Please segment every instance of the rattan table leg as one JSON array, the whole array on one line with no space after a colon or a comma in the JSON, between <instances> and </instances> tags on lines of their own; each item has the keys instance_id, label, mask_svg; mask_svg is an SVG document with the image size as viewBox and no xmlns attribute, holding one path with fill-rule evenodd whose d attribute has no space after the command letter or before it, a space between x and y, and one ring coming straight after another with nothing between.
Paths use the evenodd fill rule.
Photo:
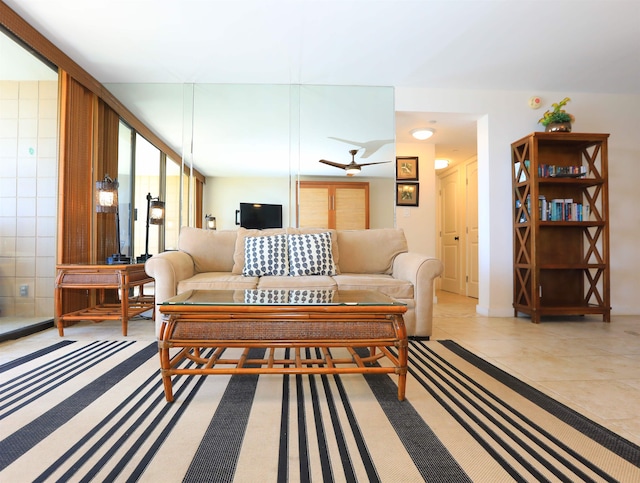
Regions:
<instances>
[{"instance_id":1,"label":"rattan table leg","mask_svg":"<svg viewBox=\"0 0 640 483\"><path fill-rule=\"evenodd\" d=\"M405 397L408 357L408 348L405 340L405 343L400 345L398 348L398 401L404 401Z\"/></svg>"},{"instance_id":2,"label":"rattan table leg","mask_svg":"<svg viewBox=\"0 0 640 483\"><path fill-rule=\"evenodd\" d=\"M167 347L160 347L159 353L160 357L161 373L162 378L165 397L167 402L173 402L174 398L173 395L172 380L170 368L171 364L169 350Z\"/></svg>"},{"instance_id":3,"label":"rattan table leg","mask_svg":"<svg viewBox=\"0 0 640 483\"><path fill-rule=\"evenodd\" d=\"M55 321L57 325L60 338L64 336L64 327L62 317L62 289L58 288L55 288Z\"/></svg>"}]
</instances>

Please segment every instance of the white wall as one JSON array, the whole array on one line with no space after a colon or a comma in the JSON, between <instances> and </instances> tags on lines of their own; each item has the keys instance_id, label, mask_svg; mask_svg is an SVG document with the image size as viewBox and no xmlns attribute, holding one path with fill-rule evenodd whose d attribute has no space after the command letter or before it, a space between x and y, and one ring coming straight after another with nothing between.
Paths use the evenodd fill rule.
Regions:
<instances>
[{"instance_id":1,"label":"white wall","mask_svg":"<svg viewBox=\"0 0 640 483\"><path fill-rule=\"evenodd\" d=\"M510 169L510 144L531 132L543 130L537 122L545 108L567 96L573 100L566 107L576 118L573 128L574 132L610 133L609 146L609 173L611 272L611 298L613 315L640 314L640 252L637 248L640 238L640 211L637 207L640 197L640 145L637 141L639 128L640 96L565 92L517 91L469 91L434 89L396 88L396 111L469 113L481 115L478 126L479 212L480 240L480 292L478 312L493 316L512 316L512 204ZM543 98L543 109L531 110L526 103L533 94ZM435 211L435 207L424 212L425 217ZM426 217L424 223L432 223ZM423 220L411 220L417 224Z\"/></svg>"},{"instance_id":2,"label":"white wall","mask_svg":"<svg viewBox=\"0 0 640 483\"><path fill-rule=\"evenodd\" d=\"M218 230L238 229L235 223L235 210L239 210L240 202L276 204L283 204L283 226L289 226L289 177L276 177L272 178L258 177L229 178L225 177L208 177L204 186L203 201L203 213L215 216Z\"/></svg>"},{"instance_id":3,"label":"white wall","mask_svg":"<svg viewBox=\"0 0 640 483\"><path fill-rule=\"evenodd\" d=\"M414 143L396 143L396 156L418 156L419 194L419 200L418 207L410 207L396 206L396 226L404 230L410 250L427 255L435 256L437 252L436 211L437 204L436 179L434 166L435 148L434 144Z\"/></svg>"}]
</instances>

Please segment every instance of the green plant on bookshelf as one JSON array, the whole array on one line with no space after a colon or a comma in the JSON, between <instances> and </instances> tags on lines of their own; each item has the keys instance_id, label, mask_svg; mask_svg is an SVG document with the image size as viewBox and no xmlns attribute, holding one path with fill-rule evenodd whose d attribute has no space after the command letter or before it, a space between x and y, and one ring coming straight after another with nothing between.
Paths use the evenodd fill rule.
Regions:
<instances>
[{"instance_id":1,"label":"green plant on bookshelf","mask_svg":"<svg viewBox=\"0 0 640 483\"><path fill-rule=\"evenodd\" d=\"M563 108L571 99L566 97L559 102L552 104L552 110L547 110L539 120L538 123L542 124L546 129L546 131L560 131L571 132L571 123L575 121L574 116L566 112Z\"/></svg>"}]
</instances>

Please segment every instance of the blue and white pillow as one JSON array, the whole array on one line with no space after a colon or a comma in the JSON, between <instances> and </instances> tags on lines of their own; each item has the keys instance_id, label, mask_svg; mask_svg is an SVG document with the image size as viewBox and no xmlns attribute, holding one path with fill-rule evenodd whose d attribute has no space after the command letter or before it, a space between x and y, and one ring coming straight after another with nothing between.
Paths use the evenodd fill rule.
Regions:
<instances>
[{"instance_id":1,"label":"blue and white pillow","mask_svg":"<svg viewBox=\"0 0 640 483\"><path fill-rule=\"evenodd\" d=\"M331 236L329 232L324 232L313 234L292 234L288 235L289 268L289 274L292 276L323 275L330 276L336 275L336 267L332 255L332 251Z\"/></svg>"},{"instance_id":2,"label":"blue and white pillow","mask_svg":"<svg viewBox=\"0 0 640 483\"><path fill-rule=\"evenodd\" d=\"M287 234L253 237L246 237L244 241L245 251L245 257L244 266L242 274L245 276L285 276L289 274L289 266L287 244Z\"/></svg>"}]
</instances>

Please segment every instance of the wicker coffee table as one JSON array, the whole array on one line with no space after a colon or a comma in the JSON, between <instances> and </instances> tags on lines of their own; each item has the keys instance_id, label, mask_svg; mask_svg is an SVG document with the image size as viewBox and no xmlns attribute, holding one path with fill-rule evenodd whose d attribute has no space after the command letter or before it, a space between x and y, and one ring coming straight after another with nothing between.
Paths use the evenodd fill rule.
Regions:
<instances>
[{"instance_id":1,"label":"wicker coffee table","mask_svg":"<svg viewBox=\"0 0 640 483\"><path fill-rule=\"evenodd\" d=\"M398 400L404 400L407 368L407 336L402 315L407 307L376 291L286 290L227 290L199 291L187 291L162 303L160 307L163 319L158 340L162 375L166 400L173 402L172 375L249 374L324 374L373 373L398 375ZM303 357L301 351L307 348L318 348L321 355L311 359ZM251 359L249 351L254 348L265 348L263 359ZM242 348L241 355L227 358L228 348ZM347 348L341 357L334 357L330 348ZM385 357L392 364L384 366L372 363ZM292 350L293 356L284 359L282 348ZM355 348L369 348L364 354ZM397 355L391 352L390 347L396 347ZM185 360L193 361L191 365L183 364Z\"/></svg>"}]
</instances>

